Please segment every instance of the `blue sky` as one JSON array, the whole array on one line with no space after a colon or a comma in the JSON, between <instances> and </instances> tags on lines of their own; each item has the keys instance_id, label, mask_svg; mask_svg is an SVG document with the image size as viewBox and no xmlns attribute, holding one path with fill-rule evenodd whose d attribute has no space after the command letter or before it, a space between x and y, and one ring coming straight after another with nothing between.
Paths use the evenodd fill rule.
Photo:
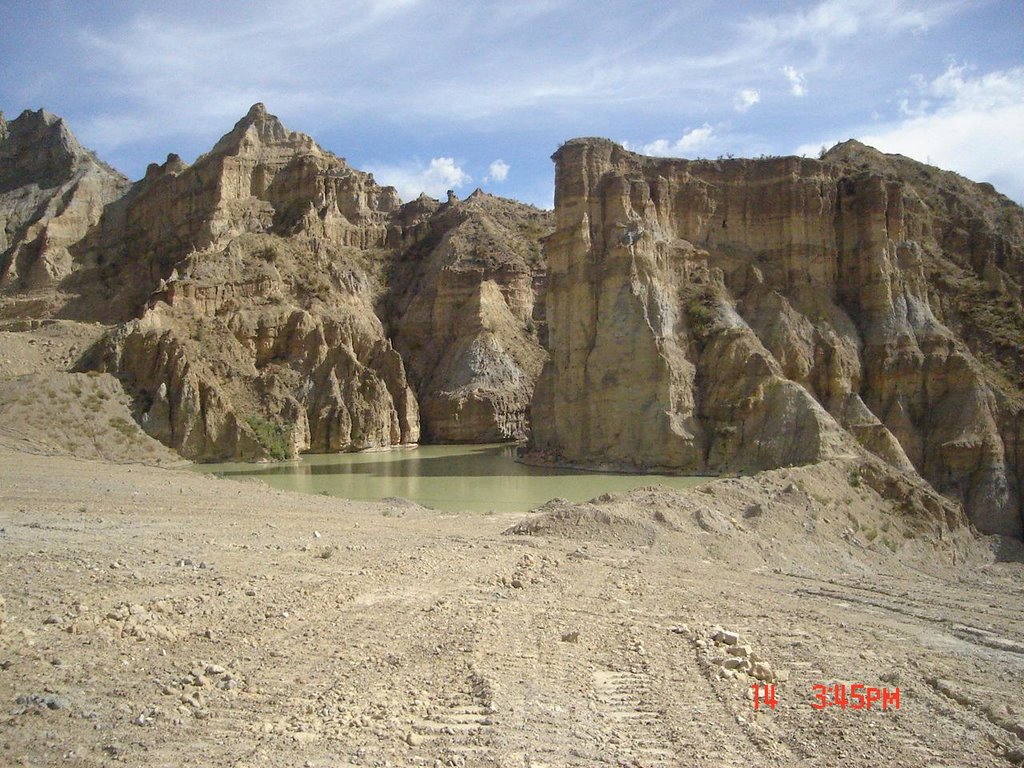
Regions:
<instances>
[{"instance_id":1,"label":"blue sky","mask_svg":"<svg viewBox=\"0 0 1024 768\"><path fill-rule=\"evenodd\" d=\"M647 153L698 157L817 153L819 147L852 137L990 182L1018 201L1024 201L1024 4L1019 0L819 0L807 2L629 1L281 0L274 2L124 2L0 0L0 107L10 119L23 109L44 107L65 117L82 142L133 179L172 151L190 161L213 145L255 101L261 101L290 128L311 134L322 145L411 198L423 189L437 198L449 187L465 196L476 187L546 207L552 203L553 171L549 157L562 141L578 135L605 136Z\"/></svg>"}]
</instances>

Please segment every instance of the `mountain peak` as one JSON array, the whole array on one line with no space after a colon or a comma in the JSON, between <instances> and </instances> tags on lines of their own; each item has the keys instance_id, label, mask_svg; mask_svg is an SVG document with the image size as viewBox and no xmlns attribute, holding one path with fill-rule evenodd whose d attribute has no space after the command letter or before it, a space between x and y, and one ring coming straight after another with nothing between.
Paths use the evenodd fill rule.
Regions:
<instances>
[{"instance_id":1,"label":"mountain peak","mask_svg":"<svg viewBox=\"0 0 1024 768\"><path fill-rule=\"evenodd\" d=\"M0 185L34 183L43 188L53 187L64 182L83 164L97 162L92 154L83 147L61 118L43 109L35 110L25 110L11 122L0 119Z\"/></svg>"},{"instance_id":2,"label":"mountain peak","mask_svg":"<svg viewBox=\"0 0 1024 768\"><path fill-rule=\"evenodd\" d=\"M236 152L247 139L253 143L268 144L284 142L292 140L301 135L290 131L281 123L277 116L269 113L262 102L257 102L251 106L246 115L237 122L231 131L223 136L213 148L213 153L224 152Z\"/></svg>"}]
</instances>

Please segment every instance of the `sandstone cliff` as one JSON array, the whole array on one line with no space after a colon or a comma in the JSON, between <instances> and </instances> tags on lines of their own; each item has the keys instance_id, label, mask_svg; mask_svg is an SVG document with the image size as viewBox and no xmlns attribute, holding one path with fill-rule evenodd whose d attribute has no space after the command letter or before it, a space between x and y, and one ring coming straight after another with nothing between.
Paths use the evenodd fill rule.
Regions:
<instances>
[{"instance_id":1,"label":"sandstone cliff","mask_svg":"<svg viewBox=\"0 0 1024 768\"><path fill-rule=\"evenodd\" d=\"M119 374L137 398L141 423L152 434L193 460L284 457L303 451L341 451L416 442L419 436L418 410L400 358L387 339L371 303L379 288L374 260L388 240L388 216L398 208L397 194L323 150L308 136L287 130L258 103L212 150L189 167L173 156L163 166L153 166L116 210L103 235L112 254L108 272L120 288L114 303L138 308L141 317L115 330L87 363Z\"/></svg>"},{"instance_id":2,"label":"sandstone cliff","mask_svg":"<svg viewBox=\"0 0 1024 768\"><path fill-rule=\"evenodd\" d=\"M83 239L98 222L106 205L123 195L129 182L81 146L61 119L43 110L27 111L8 123L0 112L0 290L9 296L16 291L55 288L80 265ZM26 301L21 301L28 311L39 311Z\"/></svg>"},{"instance_id":3,"label":"sandstone cliff","mask_svg":"<svg viewBox=\"0 0 1024 768\"><path fill-rule=\"evenodd\" d=\"M76 228L64 240L74 252L52 278L33 280L34 293L23 276L57 264L56 259L25 256L43 236L51 246L66 224L49 214L40 218L40 234L12 246L0 316L59 317L112 324L109 334L78 361L77 369L115 373L135 400L136 417L147 432L187 457L197 460L281 458L305 451L333 452L416 442L420 437L420 402L433 440L481 441L524 437L532 388L543 358L533 311L544 280L539 238L548 232L549 213L481 194L460 203L421 199L402 206L395 192L318 146L309 136L288 130L258 103L207 153L190 166L173 154L129 188L123 178L102 197L79 192L111 172L81 148L59 119L39 112L2 126L7 186L14 201L27 200L39 210L42 195L62 194ZM29 203L6 211L14 231Z\"/></svg>"},{"instance_id":4,"label":"sandstone cliff","mask_svg":"<svg viewBox=\"0 0 1024 768\"><path fill-rule=\"evenodd\" d=\"M549 276L547 306L550 358L537 385L534 406L534 455L548 459L716 472L757 469L820 460L856 450L855 441L897 467L919 472L939 490L962 500L972 520L984 531L1021 536L1022 454L1020 449L1024 324L1020 301L1024 262L1024 212L984 186L852 143L838 147L822 161L791 158L710 162L644 158L603 139L569 141L556 154L556 233L548 241Z\"/></svg>"},{"instance_id":5,"label":"sandstone cliff","mask_svg":"<svg viewBox=\"0 0 1024 768\"><path fill-rule=\"evenodd\" d=\"M397 257L389 274L389 297L383 315L389 318L395 346L402 354L419 396L424 440L436 442L484 442L526 438L528 431L528 407L545 355L539 341L544 265L539 238L550 230L551 214L531 207L492 196L478 190L463 202L453 198L443 205L420 200L431 212L413 232L414 243Z\"/></svg>"}]
</instances>

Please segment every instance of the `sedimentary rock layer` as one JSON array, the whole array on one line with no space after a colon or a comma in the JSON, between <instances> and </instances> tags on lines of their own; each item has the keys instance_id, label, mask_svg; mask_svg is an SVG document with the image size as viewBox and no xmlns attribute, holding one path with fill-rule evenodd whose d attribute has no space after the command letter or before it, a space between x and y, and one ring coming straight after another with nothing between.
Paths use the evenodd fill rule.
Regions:
<instances>
[{"instance_id":1,"label":"sedimentary rock layer","mask_svg":"<svg viewBox=\"0 0 1024 768\"><path fill-rule=\"evenodd\" d=\"M478 190L464 201L453 200L435 209L423 223L415 243L398 256L389 275L388 306L382 314L389 318L395 345L402 354L419 395L424 439L436 442L483 442L525 438L528 433L528 407L545 356L539 342L538 296L543 289L544 265L539 239L549 230L550 213L489 195Z\"/></svg>"},{"instance_id":2,"label":"sedimentary rock layer","mask_svg":"<svg viewBox=\"0 0 1024 768\"><path fill-rule=\"evenodd\" d=\"M544 272L539 240L548 231L549 213L479 193L461 203L453 194L444 205L425 197L402 206L395 191L319 147L309 136L288 130L258 103L209 151L190 166L172 154L132 187L82 149L59 119L45 113L27 113L9 125L0 121L0 208L7 221L0 316L59 317L111 323L111 332L77 366L115 373L135 398L138 419L148 432L192 460L247 459L380 447L419 441L421 404L429 437L435 441L486 441L525 437L529 403L543 357L533 313Z\"/></svg>"},{"instance_id":3,"label":"sedimentary rock layer","mask_svg":"<svg viewBox=\"0 0 1024 768\"><path fill-rule=\"evenodd\" d=\"M105 206L123 195L129 185L128 180L105 164L80 145L62 119L44 110L26 111L8 123L0 112L0 289L8 293L14 290L49 288L72 273L84 238L99 221Z\"/></svg>"},{"instance_id":4,"label":"sedimentary rock layer","mask_svg":"<svg viewBox=\"0 0 1024 768\"><path fill-rule=\"evenodd\" d=\"M540 457L586 464L608 463L714 472L757 469L825 459L854 449L854 441L901 469L919 472L937 488L960 499L981 530L1021 536L1021 443L1024 324L1019 292L1024 271L1024 211L990 188L849 142L819 161L797 158L711 162L644 158L603 139L568 141L556 154L556 233L548 241L549 276L547 306L550 357L534 394L534 451ZM985 304L982 311L961 301L965 289Z\"/></svg>"}]
</instances>

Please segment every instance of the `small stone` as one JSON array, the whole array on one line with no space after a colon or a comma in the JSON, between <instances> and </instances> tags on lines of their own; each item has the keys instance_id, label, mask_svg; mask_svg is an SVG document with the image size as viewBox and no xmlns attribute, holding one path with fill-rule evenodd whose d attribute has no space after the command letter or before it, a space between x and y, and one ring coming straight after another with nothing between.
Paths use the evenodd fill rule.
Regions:
<instances>
[{"instance_id":1,"label":"small stone","mask_svg":"<svg viewBox=\"0 0 1024 768\"><path fill-rule=\"evenodd\" d=\"M745 659L733 656L722 660L721 666L726 669L738 669L743 667Z\"/></svg>"},{"instance_id":2,"label":"small stone","mask_svg":"<svg viewBox=\"0 0 1024 768\"><path fill-rule=\"evenodd\" d=\"M572 631L564 632L561 636L562 642L578 643L579 637L579 630L574 630Z\"/></svg>"},{"instance_id":3,"label":"small stone","mask_svg":"<svg viewBox=\"0 0 1024 768\"><path fill-rule=\"evenodd\" d=\"M747 507L743 514L744 518L750 519L762 516L764 512L763 506L758 502Z\"/></svg>"},{"instance_id":4,"label":"small stone","mask_svg":"<svg viewBox=\"0 0 1024 768\"><path fill-rule=\"evenodd\" d=\"M43 621L44 625L57 625L61 623L61 618L56 615L50 615Z\"/></svg>"},{"instance_id":5,"label":"small stone","mask_svg":"<svg viewBox=\"0 0 1024 768\"><path fill-rule=\"evenodd\" d=\"M222 675L226 674L227 670L222 666L215 664L211 664L206 666L205 670L206 674L211 675Z\"/></svg>"},{"instance_id":6,"label":"small stone","mask_svg":"<svg viewBox=\"0 0 1024 768\"><path fill-rule=\"evenodd\" d=\"M741 645L734 645L727 648L727 653L734 656L738 656L746 658L750 656L752 652L752 649L750 645Z\"/></svg>"},{"instance_id":7,"label":"small stone","mask_svg":"<svg viewBox=\"0 0 1024 768\"><path fill-rule=\"evenodd\" d=\"M319 539L322 537L320 532L315 530L313 533L314 537L314 538Z\"/></svg>"},{"instance_id":8,"label":"small stone","mask_svg":"<svg viewBox=\"0 0 1024 768\"><path fill-rule=\"evenodd\" d=\"M775 678L773 671L767 662L757 662L752 667L750 671L752 676L759 680L766 682L773 682Z\"/></svg>"},{"instance_id":9,"label":"small stone","mask_svg":"<svg viewBox=\"0 0 1024 768\"><path fill-rule=\"evenodd\" d=\"M420 735L413 732L409 732L406 737L406 741L409 746L417 747L422 745L424 741L424 737Z\"/></svg>"},{"instance_id":10,"label":"small stone","mask_svg":"<svg viewBox=\"0 0 1024 768\"><path fill-rule=\"evenodd\" d=\"M718 630L712 635L712 639L717 643L728 645L736 645L739 641L739 636L737 633L725 630Z\"/></svg>"}]
</instances>

